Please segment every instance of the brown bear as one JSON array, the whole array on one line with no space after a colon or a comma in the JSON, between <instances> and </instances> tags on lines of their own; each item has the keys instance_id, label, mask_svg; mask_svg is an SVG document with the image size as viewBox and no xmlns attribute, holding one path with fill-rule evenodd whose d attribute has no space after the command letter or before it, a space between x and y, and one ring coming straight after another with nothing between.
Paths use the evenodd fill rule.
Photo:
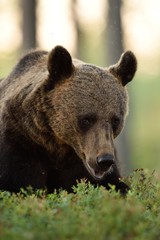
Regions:
<instances>
[{"instance_id":1,"label":"brown bear","mask_svg":"<svg viewBox=\"0 0 160 240\"><path fill-rule=\"evenodd\" d=\"M123 127L127 111L128 99L125 85L132 80L137 68L137 62L133 53L129 51L125 52L121 57L118 63L108 68L103 68L88 64L72 58L67 50L61 46L56 46L51 52L41 51L34 51L24 56L15 67L8 77L4 79L0 82L0 183L0 189L12 191L16 192L25 187L30 186L34 188L47 188L49 192L61 188L71 191L77 180L84 178L94 184L103 185L108 189L110 184L114 184L116 188L123 192L128 188L126 184L120 181L120 175L114 145L114 139L121 131Z\"/></svg>"}]
</instances>

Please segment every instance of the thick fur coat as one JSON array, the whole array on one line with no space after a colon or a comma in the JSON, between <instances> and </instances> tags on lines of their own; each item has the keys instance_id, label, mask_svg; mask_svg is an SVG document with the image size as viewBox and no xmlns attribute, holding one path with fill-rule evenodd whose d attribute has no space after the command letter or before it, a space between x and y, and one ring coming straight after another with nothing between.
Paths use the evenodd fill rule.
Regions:
<instances>
[{"instance_id":1,"label":"thick fur coat","mask_svg":"<svg viewBox=\"0 0 160 240\"><path fill-rule=\"evenodd\" d=\"M26 187L30 185L34 188L47 188L49 192L59 188L63 188L70 191L77 180L84 178L90 181L94 184L104 185L107 189L109 183L114 184L121 192L125 192L128 187L124 183L120 181L120 175L114 145L114 138L122 131L127 112L128 102L127 91L125 86L133 77L136 71L137 64L136 59L133 53L129 51L123 54L118 63L108 68L102 68L73 59L65 48L57 45L51 52L39 51L32 52L23 57L15 67L9 76L0 82L0 189L18 192L21 187Z\"/></svg>"}]
</instances>

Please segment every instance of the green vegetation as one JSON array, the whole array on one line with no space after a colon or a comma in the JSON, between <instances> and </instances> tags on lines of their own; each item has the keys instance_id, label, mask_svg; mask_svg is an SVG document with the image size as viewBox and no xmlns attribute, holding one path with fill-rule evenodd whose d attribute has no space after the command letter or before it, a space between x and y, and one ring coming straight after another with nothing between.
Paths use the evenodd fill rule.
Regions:
<instances>
[{"instance_id":1,"label":"green vegetation","mask_svg":"<svg viewBox=\"0 0 160 240\"><path fill-rule=\"evenodd\" d=\"M130 94L129 92L131 103L129 117L130 137L132 142L131 151L132 163L134 168L144 168L160 170L160 160L159 162L160 150L159 144L160 136L160 93L159 95L160 90L160 86L159 75L153 76L138 75L135 79L130 85Z\"/></svg>"},{"instance_id":2,"label":"green vegetation","mask_svg":"<svg viewBox=\"0 0 160 240\"><path fill-rule=\"evenodd\" d=\"M116 239L121 240L138 239L156 240L160 238L160 206L159 202L160 196L160 185L155 174L147 173L142 170L138 170L124 180L131 185L131 189L125 198L115 191L113 185L111 191L107 191L101 187L94 188L93 186L84 182L78 183L78 187L74 187L74 194L69 194L65 191L56 192L52 194L45 194L45 191L40 190L35 192L31 189L23 190L18 194L11 194L8 192L0 192L0 239L5 240L42 239L73 239L112 240Z\"/></svg>"},{"instance_id":3,"label":"green vegetation","mask_svg":"<svg viewBox=\"0 0 160 240\"><path fill-rule=\"evenodd\" d=\"M10 72L17 62L19 57L20 57L20 51L14 51L16 52L9 53L1 52L0 57L0 79L6 77Z\"/></svg>"}]
</instances>

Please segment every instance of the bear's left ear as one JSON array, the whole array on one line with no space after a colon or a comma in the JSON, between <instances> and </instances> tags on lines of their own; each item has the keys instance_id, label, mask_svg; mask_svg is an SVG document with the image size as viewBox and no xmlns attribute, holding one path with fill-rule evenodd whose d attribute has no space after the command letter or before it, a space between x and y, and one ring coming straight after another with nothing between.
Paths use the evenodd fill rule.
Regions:
<instances>
[{"instance_id":1,"label":"bear's left ear","mask_svg":"<svg viewBox=\"0 0 160 240\"><path fill-rule=\"evenodd\" d=\"M108 71L112 74L117 78L119 79L119 80L122 84L124 86L133 79L135 73L137 69L137 61L135 56L131 51L127 51L121 55L120 59L117 64L113 65L108 68Z\"/></svg>"},{"instance_id":2,"label":"bear's left ear","mask_svg":"<svg viewBox=\"0 0 160 240\"><path fill-rule=\"evenodd\" d=\"M70 54L69 53L64 47L60 46L56 46L49 54L48 59L48 67L49 75L54 82L56 82L65 78L69 78L73 72L74 68L72 63L72 59Z\"/></svg>"}]
</instances>

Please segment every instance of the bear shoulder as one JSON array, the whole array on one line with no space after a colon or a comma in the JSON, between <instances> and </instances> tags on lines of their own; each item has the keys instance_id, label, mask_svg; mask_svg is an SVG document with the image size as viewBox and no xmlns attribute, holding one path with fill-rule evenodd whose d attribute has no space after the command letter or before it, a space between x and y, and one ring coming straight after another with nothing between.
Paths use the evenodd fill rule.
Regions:
<instances>
[{"instance_id":1,"label":"bear shoulder","mask_svg":"<svg viewBox=\"0 0 160 240\"><path fill-rule=\"evenodd\" d=\"M29 68L33 66L41 59L49 53L47 51L43 51L37 50L35 51L33 51L28 53L21 58L9 76L11 78L17 78L22 75L29 70Z\"/></svg>"}]
</instances>

